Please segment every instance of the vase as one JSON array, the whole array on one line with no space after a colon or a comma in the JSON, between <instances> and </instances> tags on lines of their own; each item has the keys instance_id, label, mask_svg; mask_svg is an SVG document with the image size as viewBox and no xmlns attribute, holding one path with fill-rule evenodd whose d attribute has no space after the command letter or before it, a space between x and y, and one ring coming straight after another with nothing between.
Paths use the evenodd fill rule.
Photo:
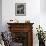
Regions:
<instances>
[{"instance_id":1,"label":"vase","mask_svg":"<svg viewBox=\"0 0 46 46\"><path fill-rule=\"evenodd\" d=\"M45 46L45 41L41 40L39 40L39 46Z\"/></svg>"}]
</instances>

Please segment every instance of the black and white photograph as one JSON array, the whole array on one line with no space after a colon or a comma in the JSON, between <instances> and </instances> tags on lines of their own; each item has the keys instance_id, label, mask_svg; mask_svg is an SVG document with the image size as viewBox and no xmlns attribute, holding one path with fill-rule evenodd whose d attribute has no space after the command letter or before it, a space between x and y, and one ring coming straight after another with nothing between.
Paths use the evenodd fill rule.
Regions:
<instances>
[{"instance_id":1,"label":"black and white photograph","mask_svg":"<svg viewBox=\"0 0 46 46\"><path fill-rule=\"evenodd\" d=\"M24 5L20 4L22 5L18 5L17 8L17 14L24 14Z\"/></svg>"},{"instance_id":2,"label":"black and white photograph","mask_svg":"<svg viewBox=\"0 0 46 46\"><path fill-rule=\"evenodd\" d=\"M18 15L21 16L21 15L24 16L26 15L26 4L24 3L16 3L15 6L15 15L18 16Z\"/></svg>"}]
</instances>

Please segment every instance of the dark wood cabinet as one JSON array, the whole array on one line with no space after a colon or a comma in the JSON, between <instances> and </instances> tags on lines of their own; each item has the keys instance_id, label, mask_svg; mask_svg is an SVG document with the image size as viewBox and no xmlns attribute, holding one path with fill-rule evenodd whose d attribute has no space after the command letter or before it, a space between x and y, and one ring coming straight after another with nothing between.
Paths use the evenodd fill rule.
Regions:
<instances>
[{"instance_id":1,"label":"dark wood cabinet","mask_svg":"<svg viewBox=\"0 0 46 46\"><path fill-rule=\"evenodd\" d=\"M32 23L6 23L10 26L8 27L10 32L12 33L12 37L13 41L20 43L24 44L21 46L33 46L33 30L31 29L33 29L32 25L34 24Z\"/></svg>"}]
</instances>

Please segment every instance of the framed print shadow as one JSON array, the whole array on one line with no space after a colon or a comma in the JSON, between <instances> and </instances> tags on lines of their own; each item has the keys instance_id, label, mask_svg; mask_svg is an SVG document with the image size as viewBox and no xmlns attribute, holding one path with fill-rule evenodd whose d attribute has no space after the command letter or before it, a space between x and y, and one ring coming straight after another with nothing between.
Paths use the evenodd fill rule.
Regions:
<instances>
[{"instance_id":1,"label":"framed print shadow","mask_svg":"<svg viewBox=\"0 0 46 46\"><path fill-rule=\"evenodd\" d=\"M15 6L15 15L18 16L26 16L26 3L16 3Z\"/></svg>"}]
</instances>

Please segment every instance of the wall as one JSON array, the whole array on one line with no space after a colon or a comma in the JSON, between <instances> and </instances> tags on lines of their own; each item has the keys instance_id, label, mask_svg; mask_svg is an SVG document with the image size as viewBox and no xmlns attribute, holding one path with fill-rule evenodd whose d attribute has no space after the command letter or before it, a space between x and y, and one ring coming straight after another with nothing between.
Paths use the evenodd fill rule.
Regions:
<instances>
[{"instance_id":1,"label":"wall","mask_svg":"<svg viewBox=\"0 0 46 46\"><path fill-rule=\"evenodd\" d=\"M40 6L41 12L45 14L46 12L46 0L40 0Z\"/></svg>"},{"instance_id":2,"label":"wall","mask_svg":"<svg viewBox=\"0 0 46 46\"><path fill-rule=\"evenodd\" d=\"M0 31L3 31L1 30L2 24L2 0L0 0Z\"/></svg>"},{"instance_id":3,"label":"wall","mask_svg":"<svg viewBox=\"0 0 46 46\"><path fill-rule=\"evenodd\" d=\"M46 31L46 20L45 22L46 18L46 0L40 0L40 23L43 28L44 31Z\"/></svg>"}]
</instances>

